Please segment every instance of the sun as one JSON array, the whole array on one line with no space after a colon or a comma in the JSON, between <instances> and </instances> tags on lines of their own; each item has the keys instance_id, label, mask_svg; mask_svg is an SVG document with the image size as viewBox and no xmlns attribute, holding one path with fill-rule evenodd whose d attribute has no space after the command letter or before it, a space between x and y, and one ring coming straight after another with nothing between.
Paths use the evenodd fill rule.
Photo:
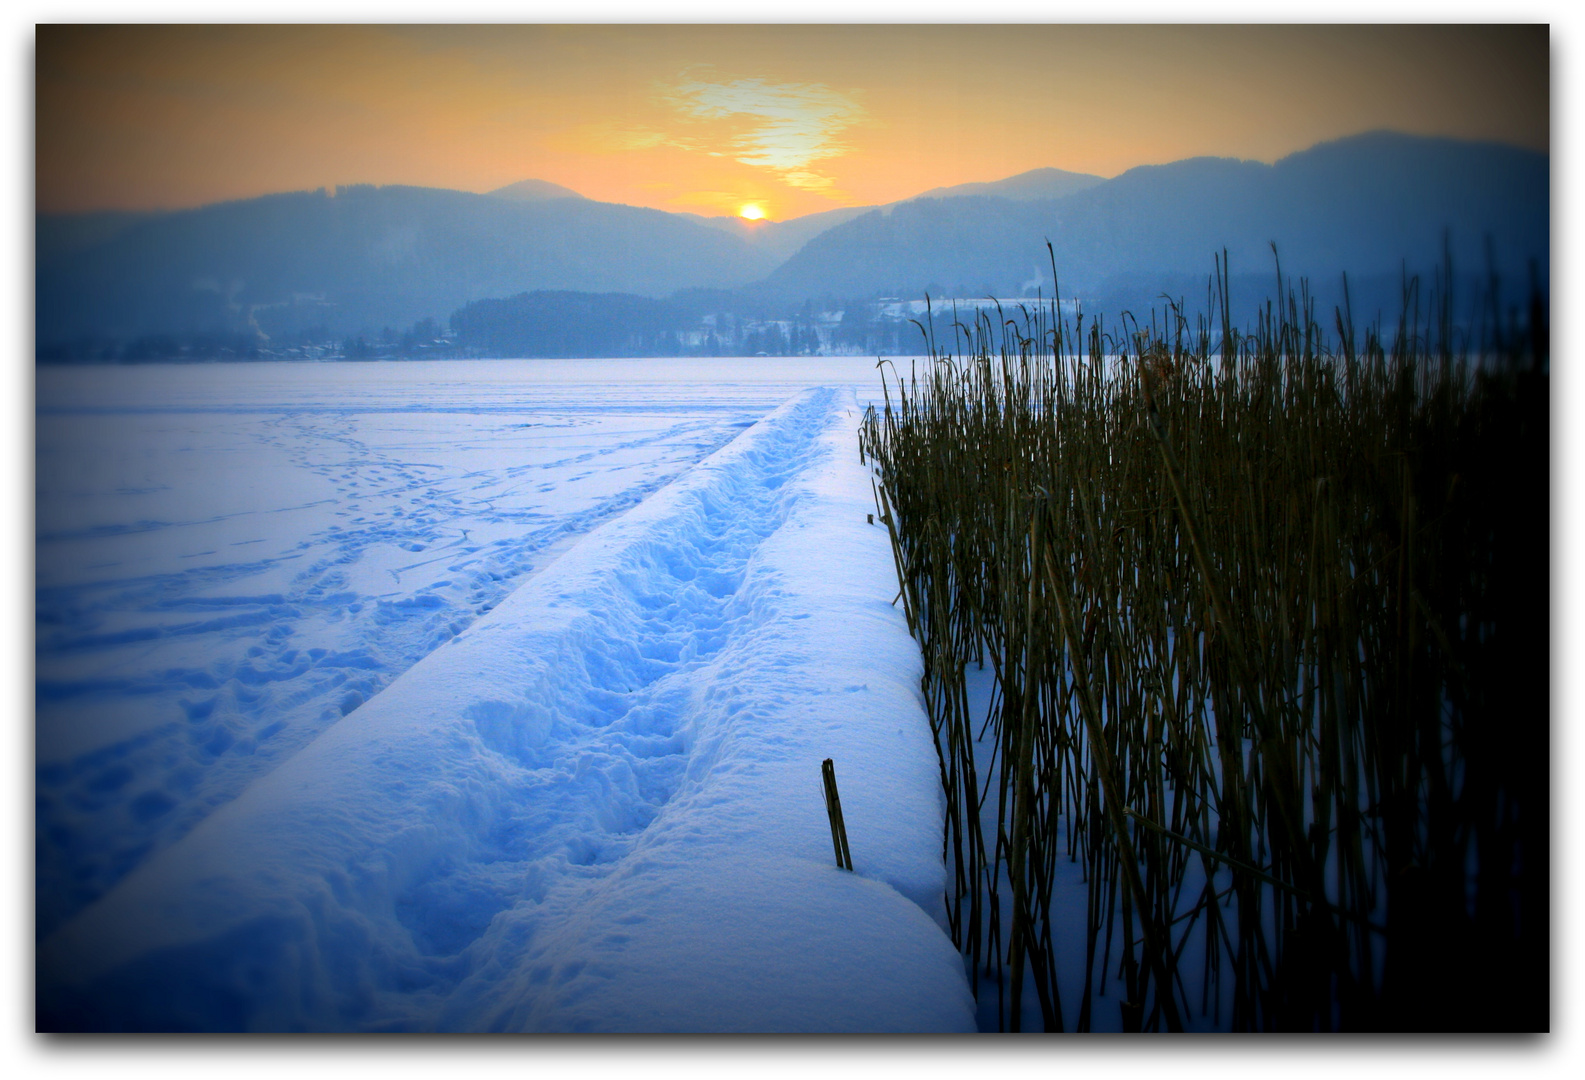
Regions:
<instances>
[{"instance_id":1,"label":"sun","mask_svg":"<svg viewBox=\"0 0 1585 1080\"><path fill-rule=\"evenodd\" d=\"M747 204L742 207L739 212L739 216L748 220L762 220L765 216L765 212L761 207L755 204Z\"/></svg>"}]
</instances>

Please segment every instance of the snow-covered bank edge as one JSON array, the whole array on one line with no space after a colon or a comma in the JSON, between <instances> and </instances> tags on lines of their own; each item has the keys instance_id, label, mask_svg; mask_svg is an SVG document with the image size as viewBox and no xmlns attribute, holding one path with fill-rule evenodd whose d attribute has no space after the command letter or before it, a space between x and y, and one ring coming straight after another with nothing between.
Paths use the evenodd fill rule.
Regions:
<instances>
[{"instance_id":1,"label":"snow-covered bank edge","mask_svg":"<svg viewBox=\"0 0 1585 1080\"><path fill-rule=\"evenodd\" d=\"M974 1030L973 1005L958 956L936 921L943 884L938 766L918 692L919 654L890 598L895 581L884 531L865 522L872 495L854 443L859 410L850 393L805 392L629 514L598 529L452 642L437 650L41 945L38 963L40 1028L316 1030L896 1031ZM835 758L856 873L835 869L820 791L819 761Z\"/></svg>"}]
</instances>

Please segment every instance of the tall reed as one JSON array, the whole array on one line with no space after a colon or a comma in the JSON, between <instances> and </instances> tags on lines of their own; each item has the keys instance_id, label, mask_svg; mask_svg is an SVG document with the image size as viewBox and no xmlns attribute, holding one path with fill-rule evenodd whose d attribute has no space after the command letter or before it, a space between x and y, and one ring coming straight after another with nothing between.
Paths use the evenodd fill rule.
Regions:
<instances>
[{"instance_id":1,"label":"tall reed","mask_svg":"<svg viewBox=\"0 0 1585 1080\"><path fill-rule=\"evenodd\" d=\"M1207 295L1216 317L1188 319L1180 305L1110 323L1048 303L978 315L906 373L883 369L884 407L865 416L860 447L876 466L878 511L891 536L905 613L920 646L947 807L948 920L978 986L994 986L1001 1025L1018 1029L1031 986L1046 1030L1090 1030L1097 995L1113 987L1125 1030L1543 1029L1547 1026L1548 688L1548 356L1540 293L1525 316L1501 310L1495 283L1473 331L1455 323L1448 267L1425 289L1407 280L1397 331L1357 330L1345 309L1324 334L1303 285L1282 280L1253 328L1231 326L1223 260ZM1087 893L1082 924L1052 899L1060 860L1082 865ZM971 672L988 664L994 687L986 713L971 708ZM1082 979L1059 978L1059 946L1083 947Z\"/></svg>"}]
</instances>

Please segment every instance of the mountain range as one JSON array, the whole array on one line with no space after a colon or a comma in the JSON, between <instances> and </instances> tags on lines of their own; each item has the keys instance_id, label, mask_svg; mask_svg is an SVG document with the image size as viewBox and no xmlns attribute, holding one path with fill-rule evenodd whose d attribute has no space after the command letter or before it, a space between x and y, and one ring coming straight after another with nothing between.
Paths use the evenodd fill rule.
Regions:
<instances>
[{"instance_id":1,"label":"mountain range","mask_svg":"<svg viewBox=\"0 0 1585 1080\"><path fill-rule=\"evenodd\" d=\"M539 291L614 293L661 299L689 289L733 290L762 303L785 305L836 298L1051 295L1053 256L1063 296L1147 296L1205 283L1214 255L1225 250L1236 272L1270 274L1275 246L1285 273L1323 280L1396 280L1403 271L1427 272L1449 253L1458 267L1522 276L1533 262L1545 278L1550 248L1550 156L1509 146L1375 132L1318 145L1272 163L1203 157L1129 170L1111 179L1043 168L998 181L937 188L886 206L843 208L781 222L705 217L599 202L544 180L528 180L485 194L391 185L279 194L174 212L35 216L37 343L225 330L271 336L315 329L343 334L445 319L469 302Z\"/></svg>"}]
</instances>

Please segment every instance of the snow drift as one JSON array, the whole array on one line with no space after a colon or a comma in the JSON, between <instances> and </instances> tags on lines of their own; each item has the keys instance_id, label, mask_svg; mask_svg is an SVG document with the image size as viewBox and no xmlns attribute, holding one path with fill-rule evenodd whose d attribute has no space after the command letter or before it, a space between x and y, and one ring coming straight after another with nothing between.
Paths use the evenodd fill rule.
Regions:
<instances>
[{"instance_id":1,"label":"snow drift","mask_svg":"<svg viewBox=\"0 0 1585 1080\"><path fill-rule=\"evenodd\" d=\"M653 364L626 362L417 361L361 364L204 364L40 369L38 375L35 618L35 941L42 941L125 876L473 622L600 524L626 512L706 458L799 390L861 374L859 365L748 362L733 385L732 362Z\"/></svg>"},{"instance_id":2,"label":"snow drift","mask_svg":"<svg viewBox=\"0 0 1585 1080\"><path fill-rule=\"evenodd\" d=\"M40 944L37 962L40 1029L174 1030L909 1031L974 1030L974 1008L959 958L941 927L940 794L931 732L918 696L919 654L891 600L892 565L884 531L866 523L870 481L856 454L857 404L850 393L816 389L797 396L669 487L589 535L472 626L427 657ZM820 787L820 761L835 759L856 872L835 868Z\"/></svg>"}]
</instances>

